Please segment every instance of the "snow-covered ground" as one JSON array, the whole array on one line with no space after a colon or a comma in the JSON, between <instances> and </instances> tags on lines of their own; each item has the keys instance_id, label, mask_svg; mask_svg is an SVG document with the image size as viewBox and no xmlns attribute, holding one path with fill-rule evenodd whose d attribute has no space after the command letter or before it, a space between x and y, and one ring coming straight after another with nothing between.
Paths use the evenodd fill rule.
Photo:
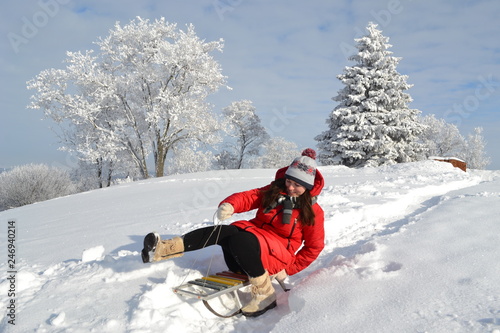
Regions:
<instances>
[{"instance_id":1,"label":"snow-covered ground","mask_svg":"<svg viewBox=\"0 0 500 333\"><path fill-rule=\"evenodd\" d=\"M278 307L257 318L234 317L230 319L217 318L206 309L200 301L181 298L170 290L185 280L205 273L210 265L213 272L225 268L220 248L212 247L168 261L144 265L140 258L143 236L154 229L165 236L182 234L199 227L210 225L218 202L231 193L265 185L273 178L275 170L240 170L189 174L137 182L52 200L0 213L1 227L0 299L2 304L0 327L1 332L354 332L500 332L500 171L461 171L444 162L426 161L385 167L352 170L344 167L321 167L327 183L319 201L325 211L326 246L320 257L306 270L287 279L291 291L285 293L277 287ZM9 297L7 238L8 222L13 220L16 232L15 297ZM15 300L15 326L10 324L8 303ZM233 218L250 218L253 213L245 213Z\"/></svg>"}]
</instances>

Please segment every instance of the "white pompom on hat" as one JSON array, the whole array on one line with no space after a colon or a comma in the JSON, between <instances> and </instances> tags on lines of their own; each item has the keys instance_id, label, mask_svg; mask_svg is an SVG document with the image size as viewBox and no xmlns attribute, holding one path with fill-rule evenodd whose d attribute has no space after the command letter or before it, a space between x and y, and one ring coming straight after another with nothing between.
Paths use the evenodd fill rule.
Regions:
<instances>
[{"instance_id":1,"label":"white pompom on hat","mask_svg":"<svg viewBox=\"0 0 500 333\"><path fill-rule=\"evenodd\" d=\"M316 152L312 148L307 148L302 152L301 157L295 158L285 173L285 178L292 180L303 186L309 190L310 190L314 187L317 165L315 160L316 156Z\"/></svg>"}]
</instances>

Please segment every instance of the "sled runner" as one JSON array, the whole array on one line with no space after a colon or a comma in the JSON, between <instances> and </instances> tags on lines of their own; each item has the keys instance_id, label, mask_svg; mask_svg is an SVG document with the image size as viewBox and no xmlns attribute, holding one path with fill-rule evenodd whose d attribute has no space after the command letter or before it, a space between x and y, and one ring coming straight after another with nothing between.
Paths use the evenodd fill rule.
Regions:
<instances>
[{"instance_id":1,"label":"sled runner","mask_svg":"<svg viewBox=\"0 0 500 333\"><path fill-rule=\"evenodd\" d=\"M206 276L201 278L189 281L177 287L173 288L173 291L183 296L201 299L208 310L217 316L227 318L240 314L242 306L237 291L241 288L247 286L249 283L248 277L245 275L235 273L228 271L224 271L215 274ZM208 302L210 300L223 297L227 295L234 304L233 312L227 314L222 314L215 310L213 308Z\"/></svg>"}]
</instances>

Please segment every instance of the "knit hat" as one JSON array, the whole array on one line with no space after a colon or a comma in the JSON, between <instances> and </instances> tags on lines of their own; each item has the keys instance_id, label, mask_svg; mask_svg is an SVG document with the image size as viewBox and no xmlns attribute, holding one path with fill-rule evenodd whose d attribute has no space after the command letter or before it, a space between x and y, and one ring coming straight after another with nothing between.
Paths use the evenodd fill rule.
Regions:
<instances>
[{"instance_id":1,"label":"knit hat","mask_svg":"<svg viewBox=\"0 0 500 333\"><path fill-rule=\"evenodd\" d=\"M285 178L292 180L305 187L306 189L310 190L314 187L317 165L315 160L316 156L316 152L312 148L307 148L302 152L301 157L295 158L285 173Z\"/></svg>"}]
</instances>

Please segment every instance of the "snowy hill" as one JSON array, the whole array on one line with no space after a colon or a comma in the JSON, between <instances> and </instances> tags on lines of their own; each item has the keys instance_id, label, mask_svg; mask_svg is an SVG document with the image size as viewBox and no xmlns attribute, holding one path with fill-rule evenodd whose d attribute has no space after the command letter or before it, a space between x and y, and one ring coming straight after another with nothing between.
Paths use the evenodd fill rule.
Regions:
<instances>
[{"instance_id":1,"label":"snowy hill","mask_svg":"<svg viewBox=\"0 0 500 333\"><path fill-rule=\"evenodd\" d=\"M325 212L326 246L320 257L306 270L287 279L292 291L286 293L277 288L279 307L258 318L235 317L221 320L209 312L200 301L182 299L170 290L184 280L205 274L212 258L212 270L225 269L219 247L188 253L181 258L154 264L142 264L139 253L145 233L155 230L166 236L182 234L199 227L210 225L218 203L231 193L265 185L273 178L275 170L244 170L209 172L168 177L137 182L52 200L0 213L2 245L0 296L2 306L0 328L2 332L369 332L500 332L500 223L500 171L461 171L444 162L427 161L369 169L351 169L343 167L321 167L327 183L319 201ZM15 297L9 297L10 283L6 241L9 222L15 220ZM15 300L15 326L11 326L8 305ZM252 213L245 213L232 218L250 218Z\"/></svg>"}]
</instances>

